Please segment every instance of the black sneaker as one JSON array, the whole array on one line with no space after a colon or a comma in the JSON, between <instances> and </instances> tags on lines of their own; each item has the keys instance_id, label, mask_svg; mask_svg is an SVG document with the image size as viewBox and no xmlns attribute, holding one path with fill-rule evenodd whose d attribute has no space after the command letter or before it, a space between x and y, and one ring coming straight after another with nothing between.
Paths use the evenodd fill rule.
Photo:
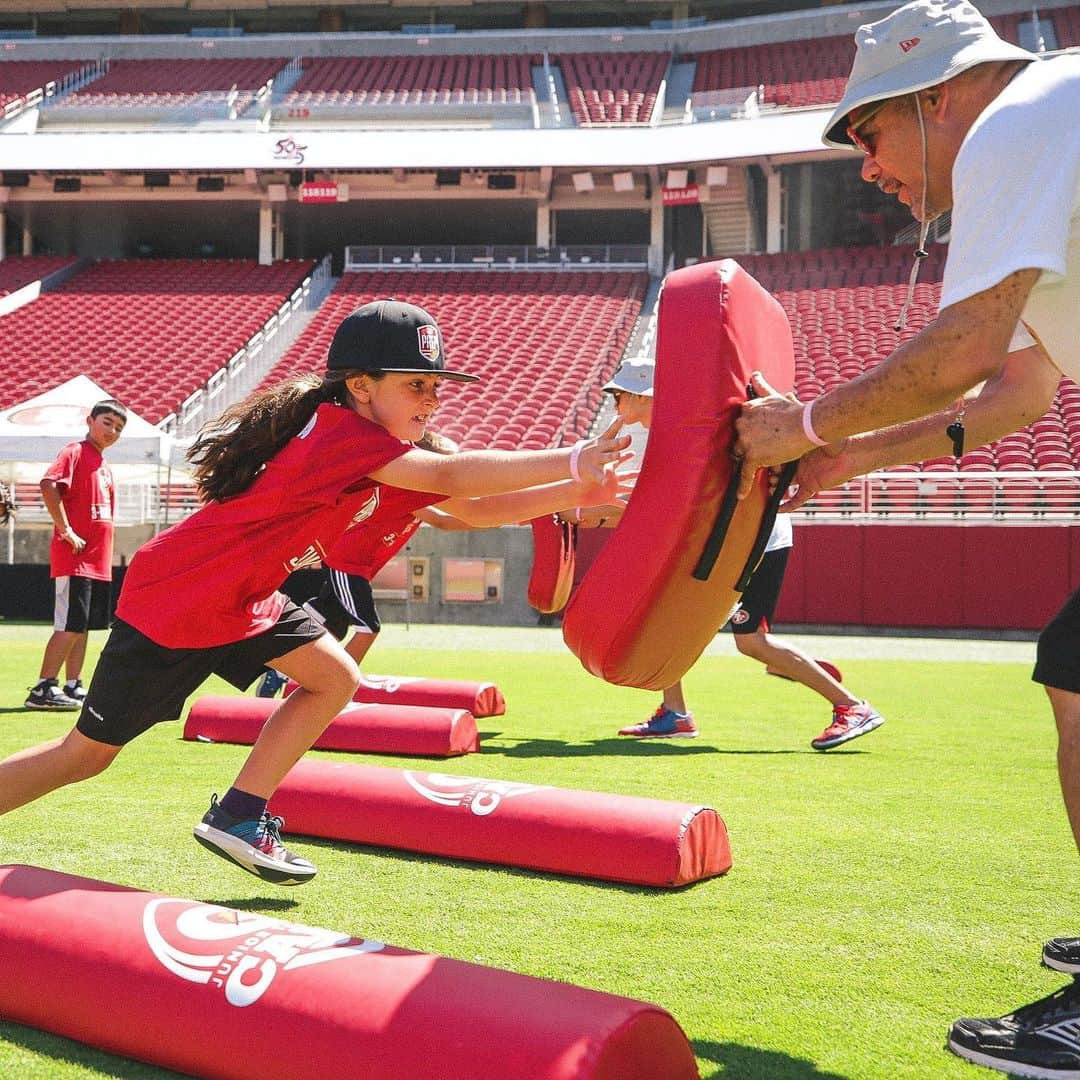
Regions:
<instances>
[{"instance_id":1,"label":"black sneaker","mask_svg":"<svg viewBox=\"0 0 1080 1080\"><path fill-rule=\"evenodd\" d=\"M1080 983L1071 982L1051 995L997 1019L960 1019L953 1024L948 1037L948 1049L971 1062L1021 1077L1035 1078L1039 1080L1075 1080L1080 1077Z\"/></svg>"},{"instance_id":2,"label":"black sneaker","mask_svg":"<svg viewBox=\"0 0 1080 1080\"><path fill-rule=\"evenodd\" d=\"M31 689L23 706L29 709L47 711L78 711L81 707L81 701L69 696L61 690L56 679L42 680Z\"/></svg>"},{"instance_id":3,"label":"black sneaker","mask_svg":"<svg viewBox=\"0 0 1080 1080\"><path fill-rule=\"evenodd\" d=\"M265 881L281 885L298 885L310 881L318 871L314 865L288 851L281 842L280 829L284 823L283 819L264 812L260 819L245 820L232 817L221 808L214 794L209 810L194 831L194 838L206 848Z\"/></svg>"},{"instance_id":4,"label":"black sneaker","mask_svg":"<svg viewBox=\"0 0 1080 1080\"><path fill-rule=\"evenodd\" d=\"M87 692L80 679L66 681L63 685L63 693L68 697L81 703L86 699Z\"/></svg>"},{"instance_id":5,"label":"black sneaker","mask_svg":"<svg viewBox=\"0 0 1080 1080\"><path fill-rule=\"evenodd\" d=\"M1080 937L1063 937L1052 939L1045 944L1042 953L1042 962L1046 967L1072 974L1080 974Z\"/></svg>"}]
</instances>

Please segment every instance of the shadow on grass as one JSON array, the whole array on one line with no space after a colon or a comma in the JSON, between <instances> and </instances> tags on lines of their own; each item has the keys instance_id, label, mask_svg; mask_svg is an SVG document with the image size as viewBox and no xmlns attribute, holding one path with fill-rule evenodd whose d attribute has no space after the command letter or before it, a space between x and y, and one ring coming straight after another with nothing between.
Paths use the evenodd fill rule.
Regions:
<instances>
[{"instance_id":1,"label":"shadow on grass","mask_svg":"<svg viewBox=\"0 0 1080 1080\"><path fill-rule=\"evenodd\" d=\"M76 1066L94 1070L95 1074L123 1080L168 1080L186 1075L163 1068L110 1054L70 1039L11 1022L0 1021L0 1041L52 1060L61 1065Z\"/></svg>"},{"instance_id":2,"label":"shadow on grass","mask_svg":"<svg viewBox=\"0 0 1080 1080\"><path fill-rule=\"evenodd\" d=\"M292 899L255 897L256 898L247 897L240 899L206 899L201 902L223 907L247 911L254 911L261 914L269 914L273 912L288 912L299 906L298 902Z\"/></svg>"},{"instance_id":3,"label":"shadow on grass","mask_svg":"<svg viewBox=\"0 0 1080 1080\"><path fill-rule=\"evenodd\" d=\"M732 1043L715 1042L708 1040L693 1040L692 1044L697 1057L721 1067L714 1072L703 1072L703 1080L849 1080L844 1074L821 1070L811 1061L793 1057L785 1053Z\"/></svg>"},{"instance_id":4,"label":"shadow on grass","mask_svg":"<svg viewBox=\"0 0 1080 1080\"><path fill-rule=\"evenodd\" d=\"M609 738L580 743L570 743L555 739L504 740L500 743L485 740L498 739L497 735L481 733L481 753L525 758L544 757L561 757L568 758L598 756L644 757L713 754L737 755L786 754L812 755L818 752L809 749L795 748L760 749L727 749L683 740L616 738Z\"/></svg>"},{"instance_id":5,"label":"shadow on grass","mask_svg":"<svg viewBox=\"0 0 1080 1080\"><path fill-rule=\"evenodd\" d=\"M519 867L500 863L470 860L454 856L445 856L396 848L297 834L291 834L297 841L313 847L352 852L358 856L373 855L401 862L451 867L458 870L490 874L494 872L516 877L542 881L560 881L598 889L616 891L633 895L679 894L701 884L721 879L723 875L674 887L647 885L585 877L573 874Z\"/></svg>"}]
</instances>

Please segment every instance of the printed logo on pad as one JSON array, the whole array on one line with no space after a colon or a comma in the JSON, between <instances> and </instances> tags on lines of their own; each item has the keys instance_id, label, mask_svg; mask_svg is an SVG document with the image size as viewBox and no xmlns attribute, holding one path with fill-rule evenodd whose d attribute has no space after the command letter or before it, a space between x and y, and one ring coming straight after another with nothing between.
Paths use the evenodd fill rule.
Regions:
<instances>
[{"instance_id":1,"label":"printed logo on pad","mask_svg":"<svg viewBox=\"0 0 1080 1080\"><path fill-rule=\"evenodd\" d=\"M422 774L406 770L403 775L411 787L428 800L449 808L462 808L477 816L486 816L492 814L504 799L513 798L546 789L547 785L531 785L522 783L497 781L432 773Z\"/></svg>"},{"instance_id":2,"label":"printed logo on pad","mask_svg":"<svg viewBox=\"0 0 1080 1080\"><path fill-rule=\"evenodd\" d=\"M143 911L143 932L149 947L163 967L186 981L209 986L222 993L227 1003L238 1008L252 1005L267 991L276 978L287 978L290 971L384 949L383 942L360 940L341 933L205 904L165 897L152 899Z\"/></svg>"},{"instance_id":3,"label":"printed logo on pad","mask_svg":"<svg viewBox=\"0 0 1080 1080\"><path fill-rule=\"evenodd\" d=\"M422 677L367 675L361 673L360 686L372 690L380 691L388 694L396 692L406 685L422 681Z\"/></svg>"}]
</instances>

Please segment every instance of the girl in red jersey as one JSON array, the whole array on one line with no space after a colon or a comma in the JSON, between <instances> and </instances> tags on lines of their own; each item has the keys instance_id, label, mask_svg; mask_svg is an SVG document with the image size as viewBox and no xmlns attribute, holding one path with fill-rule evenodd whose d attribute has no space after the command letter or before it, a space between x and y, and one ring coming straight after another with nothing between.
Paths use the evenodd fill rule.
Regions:
<instances>
[{"instance_id":1,"label":"girl in red jersey","mask_svg":"<svg viewBox=\"0 0 1080 1080\"><path fill-rule=\"evenodd\" d=\"M355 664L334 639L276 590L289 572L320 560L354 519L365 516L378 484L468 498L559 482L569 474L587 495L596 486L615 489L614 469L630 441L616 430L568 449L525 452L478 451L443 457L413 447L438 407L438 380L475 381L476 376L446 370L440 333L432 317L413 305L383 299L364 306L341 322L330 345L327 373L278 384L229 409L203 431L189 453L205 506L142 547L131 561L120 595L115 623L98 664L76 727L65 736L17 753L0 763L0 814L105 769L129 741L158 722L179 718L185 699L214 672L242 690L271 665L300 684L271 716L228 792L212 805L194 833L201 844L266 881L295 885L311 880L317 869L282 846L279 819L270 815L266 804L283 777L352 696L360 677Z\"/></svg>"}]
</instances>

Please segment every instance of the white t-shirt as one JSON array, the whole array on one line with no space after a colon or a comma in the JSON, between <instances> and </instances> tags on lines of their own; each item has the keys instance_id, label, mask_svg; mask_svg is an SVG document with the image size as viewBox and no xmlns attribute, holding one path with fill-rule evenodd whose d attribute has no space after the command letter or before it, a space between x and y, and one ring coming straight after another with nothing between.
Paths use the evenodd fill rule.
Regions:
<instances>
[{"instance_id":1,"label":"white t-shirt","mask_svg":"<svg viewBox=\"0 0 1080 1080\"><path fill-rule=\"evenodd\" d=\"M963 141L954 166L952 228L939 308L943 309L996 285L1013 272L1033 267L1044 270L1024 308L1022 319L1042 341L1055 365L1065 374L1080 382L1080 92L1080 55L1066 54L1027 64L979 116ZM1010 347L1016 349L1032 343L1018 334Z\"/></svg>"},{"instance_id":2,"label":"white t-shirt","mask_svg":"<svg viewBox=\"0 0 1080 1080\"><path fill-rule=\"evenodd\" d=\"M765 553L793 546L793 529L791 516L787 514L778 514L765 549Z\"/></svg>"}]
</instances>

